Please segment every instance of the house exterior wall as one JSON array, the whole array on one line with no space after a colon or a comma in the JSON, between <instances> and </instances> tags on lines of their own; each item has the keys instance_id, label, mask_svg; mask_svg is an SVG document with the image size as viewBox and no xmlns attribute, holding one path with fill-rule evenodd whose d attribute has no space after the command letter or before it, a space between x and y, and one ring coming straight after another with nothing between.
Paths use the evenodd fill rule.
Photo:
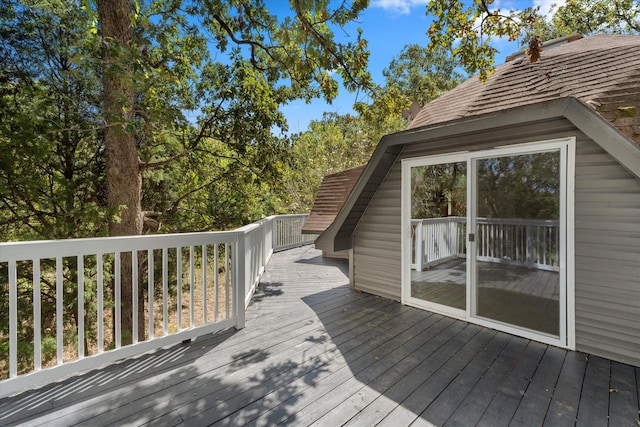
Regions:
<instances>
[{"instance_id":1,"label":"house exterior wall","mask_svg":"<svg viewBox=\"0 0 640 427\"><path fill-rule=\"evenodd\" d=\"M608 154L594 142L581 138L578 142L576 152L575 233L576 345L579 350L627 363L640 366L640 180L621 166Z\"/></svg>"},{"instance_id":2,"label":"house exterior wall","mask_svg":"<svg viewBox=\"0 0 640 427\"><path fill-rule=\"evenodd\" d=\"M572 136L576 138L575 236L575 273L576 349L640 367L640 180L629 172L599 146L563 119L549 126L537 124L526 129L493 131L487 133L443 142L442 146L416 144L405 148L372 199L354 232L353 261L353 284L356 289L400 301L401 297L401 159L466 150L486 149L495 146L544 140ZM510 135L521 135L516 140Z\"/></svg>"},{"instance_id":3,"label":"house exterior wall","mask_svg":"<svg viewBox=\"0 0 640 427\"><path fill-rule=\"evenodd\" d=\"M401 180L401 165L398 160L391 169L373 197L355 231L354 242L353 284L356 289L399 301L401 297L401 212L400 194Z\"/></svg>"}]
</instances>

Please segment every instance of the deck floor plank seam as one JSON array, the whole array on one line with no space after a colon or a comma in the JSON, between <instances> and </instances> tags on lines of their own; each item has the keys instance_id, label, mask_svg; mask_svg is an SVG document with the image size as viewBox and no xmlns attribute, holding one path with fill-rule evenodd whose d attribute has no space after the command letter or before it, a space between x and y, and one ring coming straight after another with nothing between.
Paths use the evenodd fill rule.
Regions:
<instances>
[{"instance_id":1,"label":"deck floor plank seam","mask_svg":"<svg viewBox=\"0 0 640 427\"><path fill-rule=\"evenodd\" d=\"M577 423L581 425L608 425L609 403L610 395L609 391L610 387L610 361L591 355L588 357L584 380L583 380L579 407L577 417Z\"/></svg>"},{"instance_id":2,"label":"deck floor plank seam","mask_svg":"<svg viewBox=\"0 0 640 427\"><path fill-rule=\"evenodd\" d=\"M296 421L306 425L311 423L331 412L336 411L340 411L339 405L344 402L347 398L356 394L366 385L357 378L360 372L357 368L352 367L351 371L352 376L338 385L332 384L328 391L329 385L323 385L325 389L319 394L314 393L314 396L309 396L304 406L296 416ZM431 320L431 325L424 330L429 332L435 336L438 336L440 332L450 326L452 322L434 316ZM364 367L364 369L368 369L371 365Z\"/></svg>"},{"instance_id":3,"label":"deck floor plank seam","mask_svg":"<svg viewBox=\"0 0 640 427\"><path fill-rule=\"evenodd\" d=\"M247 390L245 394L252 394L255 396L249 398L244 402L236 402L235 406L229 406L229 402L225 402L225 412L230 415L249 406L253 403L259 401L262 410L268 410L269 408L264 406L260 400L271 393L273 391L278 389L278 387L269 387L268 381L265 377L258 385ZM285 379L283 386L290 386L289 384L301 378L305 377L315 370L322 369L327 364L323 361L313 360L311 361L316 364L310 366L308 370L303 370L290 377ZM218 408L211 408L202 413L197 414L196 418L203 419L207 419L212 422L217 421L215 418L220 416L223 412ZM366 352L368 350L366 345L374 343L371 341L367 342L363 341L361 346L355 346L354 350ZM326 361L328 362L336 358L342 357L340 353L336 352ZM184 411L183 406L179 410ZM190 416L186 416L188 421ZM303 382L307 382L306 378Z\"/></svg>"},{"instance_id":4,"label":"deck floor plank seam","mask_svg":"<svg viewBox=\"0 0 640 427\"><path fill-rule=\"evenodd\" d=\"M290 355L292 357L309 349L297 347L293 344L300 342L304 342L303 336L309 337L309 332L317 331L317 325L314 324L302 329L290 328L285 334L281 328L280 338L292 337L288 340L267 348L261 349L258 354L265 355L265 350L269 349L281 358L285 358ZM214 393L217 389L212 389L209 378L203 372L201 381L185 383L183 387L174 388L170 390L174 405L180 404L180 396L194 397L190 400L195 400L202 397L201 389L206 388L210 390L204 395ZM238 357L233 361L226 360L227 365L218 366L211 370L213 375L219 375L223 374L227 381L240 383L253 375L259 373L259 367L255 363L245 369L230 374L217 371L228 365L241 361L243 357ZM243 356L246 358L252 358L252 353L248 347L245 353L237 353L236 356ZM368 322L370 317L375 315L369 312L362 322ZM291 353L280 353L280 347L291 350ZM212 356L220 360L222 355L217 352ZM356 323L353 328L359 327ZM136 408L133 408L134 412L134 418ZM292 341L291 343L287 344L288 341ZM249 343L252 345L256 343Z\"/></svg>"},{"instance_id":5,"label":"deck floor plank seam","mask_svg":"<svg viewBox=\"0 0 640 427\"><path fill-rule=\"evenodd\" d=\"M497 332L470 324L468 328L473 328L474 335L467 337L458 334L453 340L458 340L458 348L454 353L450 354L448 360L427 378L423 378L423 382L409 395L387 415L388 419L401 425L409 425L416 420L445 389L480 350L492 340Z\"/></svg>"},{"instance_id":6,"label":"deck floor plank seam","mask_svg":"<svg viewBox=\"0 0 640 427\"><path fill-rule=\"evenodd\" d=\"M505 425L509 424L519 405L525 393L531 378L544 354L546 346L535 342L529 341L526 347L520 357L515 368L505 380L498 387L494 396L477 424L478 426L491 427L498 425Z\"/></svg>"},{"instance_id":7,"label":"deck floor plank seam","mask_svg":"<svg viewBox=\"0 0 640 427\"><path fill-rule=\"evenodd\" d=\"M252 419L247 420L247 425L272 425L285 422L292 415L287 408L292 408L295 412L295 417L296 423L305 423L305 417L312 411L320 407L336 395L336 391L346 386L352 387L351 382L354 374L356 374L349 359L366 357L369 351L363 356L356 353L346 352L342 352L343 359L335 359L342 363L338 370L335 370L335 363L328 375L322 375L317 378L318 382L312 390L310 386L299 390L297 394L289 397L285 400L280 400L277 405L270 410L257 415ZM314 393L306 393L306 391L311 391ZM370 361L371 365L376 362ZM371 349L375 350L381 346Z\"/></svg>"},{"instance_id":8,"label":"deck floor plank seam","mask_svg":"<svg viewBox=\"0 0 640 427\"><path fill-rule=\"evenodd\" d=\"M403 356L396 353L395 358L402 357L399 361L395 362L393 357L375 358L374 364L366 367L363 371L354 371L354 376L351 381L332 391L331 395L326 398L322 397L311 405L301 416L296 418L305 424L314 423L328 425L340 425L346 422L369 402L377 396L375 387L390 387L397 382L397 378L406 375L408 370L419 363L418 359L423 360L417 355L427 353L430 348L434 351L442 346L445 341L450 338L450 333L461 330L463 325L456 325L448 319L444 319L439 316L434 318L432 324L421 333L431 335L420 347ZM380 369L384 369L384 373L375 377L367 384L367 370ZM445 339L443 336L442 331L448 331ZM369 383L373 386L368 388Z\"/></svg>"},{"instance_id":9,"label":"deck floor plank seam","mask_svg":"<svg viewBox=\"0 0 640 427\"><path fill-rule=\"evenodd\" d=\"M526 340L516 337L510 337L510 340L500 353L461 402L453 413L443 425L448 426L464 427L476 424L488 406L495 394L497 388L513 370L519 358L527 344Z\"/></svg>"}]
</instances>

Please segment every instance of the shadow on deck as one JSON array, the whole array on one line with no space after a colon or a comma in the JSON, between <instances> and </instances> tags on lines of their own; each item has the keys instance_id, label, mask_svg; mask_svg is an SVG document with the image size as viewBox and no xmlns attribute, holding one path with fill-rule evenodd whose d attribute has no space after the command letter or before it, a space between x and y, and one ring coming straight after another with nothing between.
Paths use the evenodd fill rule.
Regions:
<instances>
[{"instance_id":1,"label":"shadow on deck","mask_svg":"<svg viewBox=\"0 0 640 427\"><path fill-rule=\"evenodd\" d=\"M51 425L276 425L410 425L585 425L638 426L640 369L586 354L570 352L406 306L349 289L346 262L322 259L319 252L308 246L275 254L249 309L246 329L213 335L96 370L47 387L0 401L0 424Z\"/></svg>"}]
</instances>

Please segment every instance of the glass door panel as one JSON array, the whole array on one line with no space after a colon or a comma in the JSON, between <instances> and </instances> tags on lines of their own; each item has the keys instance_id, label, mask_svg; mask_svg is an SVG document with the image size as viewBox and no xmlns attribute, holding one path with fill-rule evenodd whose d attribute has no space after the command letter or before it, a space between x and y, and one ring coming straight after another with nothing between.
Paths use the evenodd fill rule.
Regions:
<instances>
[{"instance_id":1,"label":"glass door panel","mask_svg":"<svg viewBox=\"0 0 640 427\"><path fill-rule=\"evenodd\" d=\"M411 203L411 274L410 297L429 303L466 311L466 270L467 162L455 162L411 167L410 177Z\"/></svg>"},{"instance_id":2,"label":"glass door panel","mask_svg":"<svg viewBox=\"0 0 640 427\"><path fill-rule=\"evenodd\" d=\"M475 258L474 304L472 315L554 337L560 337L560 285L559 265L560 237L561 157L559 150L553 151L475 159Z\"/></svg>"}]
</instances>

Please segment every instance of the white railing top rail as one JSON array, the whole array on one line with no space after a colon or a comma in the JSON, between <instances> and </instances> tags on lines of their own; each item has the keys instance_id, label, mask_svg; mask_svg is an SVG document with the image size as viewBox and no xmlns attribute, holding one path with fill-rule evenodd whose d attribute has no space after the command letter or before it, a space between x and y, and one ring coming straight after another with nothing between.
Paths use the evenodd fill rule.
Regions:
<instances>
[{"instance_id":1,"label":"white railing top rail","mask_svg":"<svg viewBox=\"0 0 640 427\"><path fill-rule=\"evenodd\" d=\"M477 223L486 224L498 224L521 225L539 225L556 226L559 224L559 220L549 219L533 219L511 218L495 218L477 217L476 219ZM411 220L414 225L421 222L424 224L442 222L465 222L468 218L460 216L450 216L448 217L425 218L423 219L415 218Z\"/></svg>"},{"instance_id":2,"label":"white railing top rail","mask_svg":"<svg viewBox=\"0 0 640 427\"><path fill-rule=\"evenodd\" d=\"M223 243L231 241L238 237L241 233L240 229L232 231L189 233L111 237L89 238L18 242L0 242L0 262L17 261L31 259L45 259L52 256L59 257L69 257L102 253L107 253L137 251L168 247L184 247L207 244Z\"/></svg>"},{"instance_id":3,"label":"white railing top rail","mask_svg":"<svg viewBox=\"0 0 640 427\"><path fill-rule=\"evenodd\" d=\"M415 218L411 220L412 224L416 224L420 223L427 224L432 223L455 222L462 222L466 221L467 217L457 216L451 216L447 217L439 217L419 219L415 219Z\"/></svg>"},{"instance_id":4,"label":"white railing top rail","mask_svg":"<svg viewBox=\"0 0 640 427\"><path fill-rule=\"evenodd\" d=\"M167 247L184 247L229 242L262 226L263 223L277 219L280 220L306 218L309 214L289 214L285 215L274 215L230 231L201 232L197 233L181 233L149 235L69 239L59 240L13 242L0 242L0 262L19 261L31 259L46 259L51 256L60 257L69 257L102 253L124 252L146 250ZM286 242L287 245L298 242ZM308 242L307 238L304 242Z\"/></svg>"}]
</instances>

